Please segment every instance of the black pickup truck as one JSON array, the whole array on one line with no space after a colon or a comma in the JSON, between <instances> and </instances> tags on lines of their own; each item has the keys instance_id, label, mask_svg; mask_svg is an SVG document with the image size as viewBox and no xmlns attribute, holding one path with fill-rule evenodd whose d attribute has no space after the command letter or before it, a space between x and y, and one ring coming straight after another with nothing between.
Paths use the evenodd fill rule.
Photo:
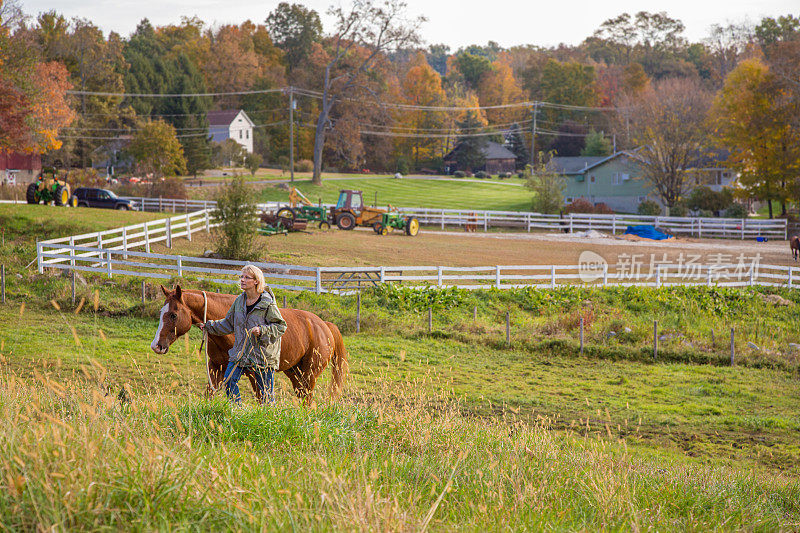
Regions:
<instances>
[{"instance_id":1,"label":"black pickup truck","mask_svg":"<svg viewBox=\"0 0 800 533\"><path fill-rule=\"evenodd\" d=\"M76 189L73 196L77 199L77 203L78 207L106 208L110 209L127 210L137 210L137 206L129 200L120 198L113 192L105 189L80 187Z\"/></svg>"}]
</instances>

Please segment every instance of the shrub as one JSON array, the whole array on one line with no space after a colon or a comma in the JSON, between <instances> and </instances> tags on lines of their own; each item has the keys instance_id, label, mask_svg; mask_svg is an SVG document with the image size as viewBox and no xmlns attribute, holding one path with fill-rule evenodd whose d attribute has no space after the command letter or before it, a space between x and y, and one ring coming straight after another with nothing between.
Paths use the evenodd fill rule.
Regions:
<instances>
[{"instance_id":1,"label":"shrub","mask_svg":"<svg viewBox=\"0 0 800 533\"><path fill-rule=\"evenodd\" d=\"M396 164L396 171L404 175L408 175L410 168L409 163L407 159L403 157L398 157Z\"/></svg>"},{"instance_id":2,"label":"shrub","mask_svg":"<svg viewBox=\"0 0 800 533\"><path fill-rule=\"evenodd\" d=\"M66 176L66 180L67 182L73 190L78 187L104 187L108 184L106 178L100 176L95 169L90 168L88 169L74 169L69 171Z\"/></svg>"},{"instance_id":3,"label":"shrub","mask_svg":"<svg viewBox=\"0 0 800 533\"><path fill-rule=\"evenodd\" d=\"M606 204L602 202L600 202L594 206L594 213L599 214L614 214L614 211Z\"/></svg>"},{"instance_id":4,"label":"shrub","mask_svg":"<svg viewBox=\"0 0 800 533\"><path fill-rule=\"evenodd\" d=\"M689 209L683 204L677 204L670 208L670 216L681 217L688 216Z\"/></svg>"},{"instance_id":5,"label":"shrub","mask_svg":"<svg viewBox=\"0 0 800 533\"><path fill-rule=\"evenodd\" d=\"M641 202L637 208L637 214L645 216L657 216L661 214L661 209L660 205L656 202L652 200L645 200Z\"/></svg>"},{"instance_id":6,"label":"shrub","mask_svg":"<svg viewBox=\"0 0 800 533\"><path fill-rule=\"evenodd\" d=\"M306 159L301 159L295 163L295 171L300 172L311 172L313 169L313 161Z\"/></svg>"},{"instance_id":7,"label":"shrub","mask_svg":"<svg viewBox=\"0 0 800 533\"><path fill-rule=\"evenodd\" d=\"M465 171L466 177L473 177L473 173L470 171Z\"/></svg>"},{"instance_id":8,"label":"shrub","mask_svg":"<svg viewBox=\"0 0 800 533\"><path fill-rule=\"evenodd\" d=\"M526 173L524 171L521 171L517 172L517 177L521 179L526 179L527 177Z\"/></svg>"},{"instance_id":9,"label":"shrub","mask_svg":"<svg viewBox=\"0 0 800 533\"><path fill-rule=\"evenodd\" d=\"M248 153L245 157L244 162L245 166L250 172L253 177L255 174L259 169L262 162L262 156L256 153Z\"/></svg>"},{"instance_id":10,"label":"shrub","mask_svg":"<svg viewBox=\"0 0 800 533\"><path fill-rule=\"evenodd\" d=\"M475 177L480 179L484 179L488 177L490 177L486 172L481 170L482 171L479 171L475 172Z\"/></svg>"},{"instance_id":11,"label":"shrub","mask_svg":"<svg viewBox=\"0 0 800 533\"><path fill-rule=\"evenodd\" d=\"M583 198L578 198L564 208L564 213L568 214L573 213L594 213L594 205L589 201Z\"/></svg>"},{"instance_id":12,"label":"shrub","mask_svg":"<svg viewBox=\"0 0 800 533\"><path fill-rule=\"evenodd\" d=\"M247 185L241 176L236 176L229 183L222 187L216 197L217 207L212 213L213 220L220 224L214 231L213 238L217 253L223 258L241 260L256 260L261 250L256 241L258 226L256 196L253 189Z\"/></svg>"},{"instance_id":13,"label":"shrub","mask_svg":"<svg viewBox=\"0 0 800 533\"><path fill-rule=\"evenodd\" d=\"M740 203L732 203L724 212L724 216L728 218L747 218L749 214L746 206Z\"/></svg>"},{"instance_id":14,"label":"shrub","mask_svg":"<svg viewBox=\"0 0 800 533\"><path fill-rule=\"evenodd\" d=\"M462 178L466 177L466 173L464 171L458 170L453 173L454 178L455 177L458 178Z\"/></svg>"},{"instance_id":15,"label":"shrub","mask_svg":"<svg viewBox=\"0 0 800 533\"><path fill-rule=\"evenodd\" d=\"M687 200L687 205L691 210L696 211L704 210L714 212L723 211L733 203L732 193L728 188L718 192L713 190L706 186L699 186L692 190Z\"/></svg>"}]
</instances>

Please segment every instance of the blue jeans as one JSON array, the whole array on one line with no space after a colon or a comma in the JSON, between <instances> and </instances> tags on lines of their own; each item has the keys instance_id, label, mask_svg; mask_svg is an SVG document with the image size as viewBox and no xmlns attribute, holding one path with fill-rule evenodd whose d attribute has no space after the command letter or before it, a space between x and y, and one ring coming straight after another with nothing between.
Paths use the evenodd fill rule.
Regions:
<instances>
[{"instance_id":1,"label":"blue jeans","mask_svg":"<svg viewBox=\"0 0 800 533\"><path fill-rule=\"evenodd\" d=\"M225 383L227 398L240 405L241 399L238 382L246 368L242 368L234 363L228 363L225 372L223 383ZM260 392L263 404L264 399L268 400L270 404L274 404L275 400L274 395L274 369L252 368L257 385Z\"/></svg>"}]
</instances>

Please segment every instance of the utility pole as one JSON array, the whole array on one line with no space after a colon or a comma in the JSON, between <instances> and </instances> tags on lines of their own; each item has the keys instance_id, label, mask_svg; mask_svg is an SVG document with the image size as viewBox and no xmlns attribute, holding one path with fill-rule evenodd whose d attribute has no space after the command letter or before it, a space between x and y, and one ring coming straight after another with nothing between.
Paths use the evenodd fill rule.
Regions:
<instances>
[{"instance_id":1,"label":"utility pole","mask_svg":"<svg viewBox=\"0 0 800 533\"><path fill-rule=\"evenodd\" d=\"M294 179L294 152L293 117L293 113L295 102L293 98L293 88L291 85L289 88L289 111L290 133L290 179L293 183Z\"/></svg>"},{"instance_id":2,"label":"utility pole","mask_svg":"<svg viewBox=\"0 0 800 533\"><path fill-rule=\"evenodd\" d=\"M532 124L531 154L531 164L532 168L533 168L537 159L535 149L535 139L537 127L538 102L534 102L532 113L533 117Z\"/></svg>"}]
</instances>

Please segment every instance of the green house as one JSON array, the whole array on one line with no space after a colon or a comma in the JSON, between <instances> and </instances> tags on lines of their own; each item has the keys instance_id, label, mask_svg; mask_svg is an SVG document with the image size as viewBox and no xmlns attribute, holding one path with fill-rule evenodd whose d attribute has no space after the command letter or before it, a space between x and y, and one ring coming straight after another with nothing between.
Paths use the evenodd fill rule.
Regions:
<instances>
[{"instance_id":1,"label":"green house","mask_svg":"<svg viewBox=\"0 0 800 533\"><path fill-rule=\"evenodd\" d=\"M601 157L554 157L548 164L548 169L563 175L566 179L566 188L564 192L565 205L571 203L576 199L583 198L594 204L604 203L616 212L635 213L640 203L646 199L659 201L653 190L652 185L644 178L639 161L636 156L628 152L618 152L612 155Z\"/></svg>"}]
</instances>

